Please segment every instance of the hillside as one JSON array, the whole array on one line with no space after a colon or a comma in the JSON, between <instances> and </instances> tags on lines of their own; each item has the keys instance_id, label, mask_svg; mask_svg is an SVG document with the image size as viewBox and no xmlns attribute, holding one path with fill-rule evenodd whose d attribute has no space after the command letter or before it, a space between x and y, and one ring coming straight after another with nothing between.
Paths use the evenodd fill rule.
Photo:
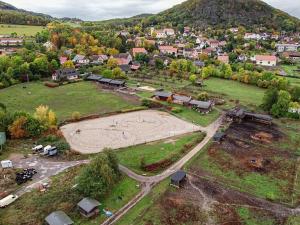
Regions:
<instances>
[{"instance_id":1,"label":"hillside","mask_svg":"<svg viewBox=\"0 0 300 225\"><path fill-rule=\"evenodd\" d=\"M231 26L245 25L244 26L262 25L269 28L286 29L288 30L299 29L299 19L295 18L284 12L274 8L267 4L259 0L189 0L168 10L162 12L151 18L152 22L157 23L164 23L169 22L176 26L181 24L184 25L204 27L208 25Z\"/></svg>"},{"instance_id":2,"label":"hillside","mask_svg":"<svg viewBox=\"0 0 300 225\"><path fill-rule=\"evenodd\" d=\"M50 22L53 18L51 16L43 14L37 13L32 12L19 9L7 3L3 2L0 1L0 23L6 24L10 24L31 25L41 25L43 26Z\"/></svg>"}]
</instances>

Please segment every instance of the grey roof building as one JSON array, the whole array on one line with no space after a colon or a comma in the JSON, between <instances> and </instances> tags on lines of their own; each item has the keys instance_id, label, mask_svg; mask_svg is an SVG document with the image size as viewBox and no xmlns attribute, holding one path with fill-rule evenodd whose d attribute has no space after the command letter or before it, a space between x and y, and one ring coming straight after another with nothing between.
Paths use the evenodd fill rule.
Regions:
<instances>
[{"instance_id":1,"label":"grey roof building","mask_svg":"<svg viewBox=\"0 0 300 225\"><path fill-rule=\"evenodd\" d=\"M89 198L83 198L77 205L79 209L81 214L86 217L91 217L99 213L99 208L97 208L101 205L97 200Z\"/></svg>"},{"instance_id":2,"label":"grey roof building","mask_svg":"<svg viewBox=\"0 0 300 225\"><path fill-rule=\"evenodd\" d=\"M179 186L185 181L186 177L186 173L184 171L180 170L178 171L171 176L171 184L177 187L181 187Z\"/></svg>"},{"instance_id":3,"label":"grey roof building","mask_svg":"<svg viewBox=\"0 0 300 225\"><path fill-rule=\"evenodd\" d=\"M46 221L48 225L72 225L75 223L62 211L56 211L54 212L53 212L46 217L45 220Z\"/></svg>"}]
</instances>

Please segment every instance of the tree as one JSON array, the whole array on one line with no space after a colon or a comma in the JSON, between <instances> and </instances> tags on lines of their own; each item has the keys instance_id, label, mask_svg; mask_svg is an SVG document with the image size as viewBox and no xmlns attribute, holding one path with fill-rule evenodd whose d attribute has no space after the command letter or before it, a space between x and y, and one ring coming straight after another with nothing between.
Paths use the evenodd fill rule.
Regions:
<instances>
[{"instance_id":1,"label":"tree","mask_svg":"<svg viewBox=\"0 0 300 225\"><path fill-rule=\"evenodd\" d=\"M117 67L113 69L112 72L112 77L115 79L125 79L126 77L125 73L118 67Z\"/></svg>"},{"instance_id":2,"label":"tree","mask_svg":"<svg viewBox=\"0 0 300 225\"><path fill-rule=\"evenodd\" d=\"M281 90L278 95L278 99L277 103L272 106L271 113L276 117L282 117L286 116L287 113L289 108L289 105L291 101L291 96L287 91Z\"/></svg>"},{"instance_id":3,"label":"tree","mask_svg":"<svg viewBox=\"0 0 300 225\"><path fill-rule=\"evenodd\" d=\"M274 104L277 102L278 98L278 90L274 88L270 88L272 89L268 89L265 93L263 100L263 102L261 106L265 112L266 111L269 112Z\"/></svg>"},{"instance_id":4,"label":"tree","mask_svg":"<svg viewBox=\"0 0 300 225\"><path fill-rule=\"evenodd\" d=\"M155 61L155 67L158 69L163 69L164 67L164 63L162 59L158 58L156 58Z\"/></svg>"},{"instance_id":5,"label":"tree","mask_svg":"<svg viewBox=\"0 0 300 225\"><path fill-rule=\"evenodd\" d=\"M36 110L34 114L34 118L36 118L42 125L44 129L50 128L52 127L56 127L57 120L56 117L55 113L51 110L50 110L48 106L40 105L40 106L36 108Z\"/></svg>"},{"instance_id":6,"label":"tree","mask_svg":"<svg viewBox=\"0 0 300 225\"><path fill-rule=\"evenodd\" d=\"M18 139L23 138L27 136L27 131L26 133L25 125L27 121L27 118L25 116L21 116L14 121L12 125L10 125L8 129L10 133L12 139Z\"/></svg>"},{"instance_id":7,"label":"tree","mask_svg":"<svg viewBox=\"0 0 300 225\"><path fill-rule=\"evenodd\" d=\"M198 94L197 99L201 101L205 101L209 100L209 96L207 92L202 92Z\"/></svg>"},{"instance_id":8,"label":"tree","mask_svg":"<svg viewBox=\"0 0 300 225\"><path fill-rule=\"evenodd\" d=\"M73 68L74 70L75 66L74 64L73 61L69 60L65 62L62 66L62 68Z\"/></svg>"},{"instance_id":9,"label":"tree","mask_svg":"<svg viewBox=\"0 0 300 225\"><path fill-rule=\"evenodd\" d=\"M194 74L191 74L193 75L190 75L189 79L193 85L194 83L195 85L197 78L198 77Z\"/></svg>"},{"instance_id":10,"label":"tree","mask_svg":"<svg viewBox=\"0 0 300 225\"><path fill-rule=\"evenodd\" d=\"M107 66L111 69L116 68L118 66L118 62L117 59L113 58L110 58L107 63Z\"/></svg>"},{"instance_id":11,"label":"tree","mask_svg":"<svg viewBox=\"0 0 300 225\"><path fill-rule=\"evenodd\" d=\"M115 185L119 181L120 173L118 167L118 162L117 158L112 151L107 150L97 155L97 156L92 160L90 164L83 168L80 174L77 179L77 189L81 194L95 198L103 198Z\"/></svg>"},{"instance_id":12,"label":"tree","mask_svg":"<svg viewBox=\"0 0 300 225\"><path fill-rule=\"evenodd\" d=\"M50 74L49 68L49 64L47 59L44 55L43 57L36 58L31 64L31 69L33 74L41 74L42 76L46 76Z\"/></svg>"}]
</instances>

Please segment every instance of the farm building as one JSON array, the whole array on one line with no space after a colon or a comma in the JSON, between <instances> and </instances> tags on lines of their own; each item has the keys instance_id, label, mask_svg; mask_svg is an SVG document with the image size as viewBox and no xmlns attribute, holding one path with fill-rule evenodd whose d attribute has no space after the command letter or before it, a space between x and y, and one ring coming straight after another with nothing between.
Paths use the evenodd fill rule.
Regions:
<instances>
[{"instance_id":1,"label":"farm building","mask_svg":"<svg viewBox=\"0 0 300 225\"><path fill-rule=\"evenodd\" d=\"M97 200L89 198L83 198L77 205L79 209L81 215L88 218L92 217L98 214L99 212L99 206L101 205Z\"/></svg>"},{"instance_id":2,"label":"farm building","mask_svg":"<svg viewBox=\"0 0 300 225\"><path fill-rule=\"evenodd\" d=\"M191 100L189 103L190 106L194 109L200 112L204 113L208 113L212 110L213 106L213 103L210 101L205 101Z\"/></svg>"},{"instance_id":3,"label":"farm building","mask_svg":"<svg viewBox=\"0 0 300 225\"><path fill-rule=\"evenodd\" d=\"M186 179L186 173L184 171L180 170L181 171L178 171L171 176L171 185L172 185L179 188L183 185Z\"/></svg>"},{"instance_id":4,"label":"farm building","mask_svg":"<svg viewBox=\"0 0 300 225\"><path fill-rule=\"evenodd\" d=\"M75 223L62 211L57 211L53 212L46 217L45 220L48 225L72 225Z\"/></svg>"},{"instance_id":5,"label":"farm building","mask_svg":"<svg viewBox=\"0 0 300 225\"><path fill-rule=\"evenodd\" d=\"M226 113L226 115L227 119L238 122L240 122L243 120L250 120L262 123L268 124L268 125L272 124L272 122L273 118L271 116L267 115L254 113L248 112L243 109L239 108L234 108Z\"/></svg>"},{"instance_id":6,"label":"farm building","mask_svg":"<svg viewBox=\"0 0 300 225\"><path fill-rule=\"evenodd\" d=\"M67 69L62 69L56 70L54 74L52 76L52 80L56 81L71 80L75 80L79 78L79 72L75 69L69 68L65 68Z\"/></svg>"},{"instance_id":7,"label":"farm building","mask_svg":"<svg viewBox=\"0 0 300 225\"><path fill-rule=\"evenodd\" d=\"M92 81L96 81L97 82L103 78L102 76L94 74L89 75L86 79L86 80Z\"/></svg>"},{"instance_id":8,"label":"farm building","mask_svg":"<svg viewBox=\"0 0 300 225\"><path fill-rule=\"evenodd\" d=\"M154 97L158 100L167 101L169 97L170 98L172 95L173 94L169 92L159 91L157 92L155 92L154 96L152 97Z\"/></svg>"},{"instance_id":9,"label":"farm building","mask_svg":"<svg viewBox=\"0 0 300 225\"><path fill-rule=\"evenodd\" d=\"M172 94L172 97L173 103L183 105L188 105L189 103L192 99L191 97L187 96L174 94L173 96Z\"/></svg>"}]
</instances>

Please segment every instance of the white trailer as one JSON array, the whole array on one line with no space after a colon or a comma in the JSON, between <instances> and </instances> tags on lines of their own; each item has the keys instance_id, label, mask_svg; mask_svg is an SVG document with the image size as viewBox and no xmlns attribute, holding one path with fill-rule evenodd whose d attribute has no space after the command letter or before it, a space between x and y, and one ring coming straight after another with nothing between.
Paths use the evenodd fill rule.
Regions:
<instances>
[{"instance_id":1,"label":"white trailer","mask_svg":"<svg viewBox=\"0 0 300 225\"><path fill-rule=\"evenodd\" d=\"M0 208L4 208L11 204L12 203L19 198L18 197L17 195L10 195L0 200Z\"/></svg>"},{"instance_id":2,"label":"white trailer","mask_svg":"<svg viewBox=\"0 0 300 225\"><path fill-rule=\"evenodd\" d=\"M13 166L13 164L11 160L5 160L1 161L1 163L2 168L5 168L3 169L8 168L12 168Z\"/></svg>"}]
</instances>

